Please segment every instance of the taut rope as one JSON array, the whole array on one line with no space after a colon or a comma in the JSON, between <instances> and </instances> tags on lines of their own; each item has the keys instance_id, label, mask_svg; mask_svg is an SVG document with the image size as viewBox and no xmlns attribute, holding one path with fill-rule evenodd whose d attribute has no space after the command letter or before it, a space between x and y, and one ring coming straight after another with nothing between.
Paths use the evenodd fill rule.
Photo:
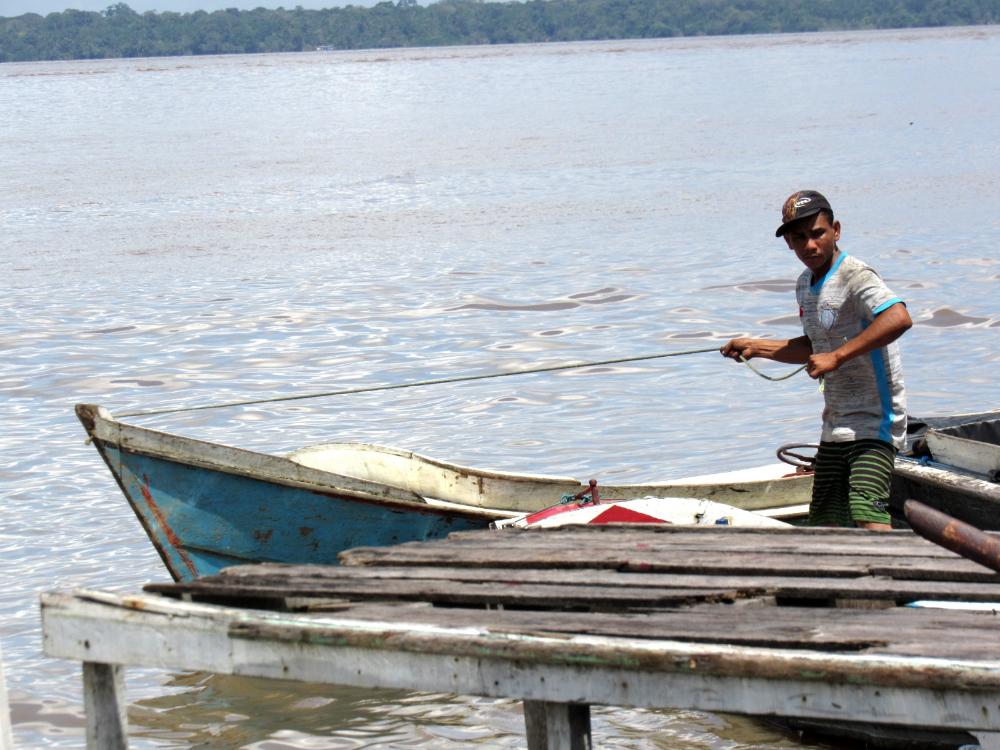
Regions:
<instances>
[{"instance_id":1,"label":"taut rope","mask_svg":"<svg viewBox=\"0 0 1000 750\"><path fill-rule=\"evenodd\" d=\"M597 366L641 361L719 351L718 347L703 348L647 355L527 369L515 371L451 377L425 380L399 384L384 385L261 399L247 400L197 406L171 408L155 410L127 412L113 415L117 418L159 415L280 402L383 391L442 384L474 381L522 375L592 367ZM803 366L783 376L773 377L760 372L741 356L740 360L759 376L771 381L780 381L790 378L802 370Z\"/></svg>"}]
</instances>

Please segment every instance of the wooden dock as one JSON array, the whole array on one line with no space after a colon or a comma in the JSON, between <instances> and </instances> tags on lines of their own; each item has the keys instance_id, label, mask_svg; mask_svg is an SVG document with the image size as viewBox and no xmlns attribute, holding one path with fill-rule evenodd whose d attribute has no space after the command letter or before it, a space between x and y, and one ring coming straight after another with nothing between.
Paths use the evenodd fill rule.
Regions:
<instances>
[{"instance_id":1,"label":"wooden dock","mask_svg":"<svg viewBox=\"0 0 1000 750\"><path fill-rule=\"evenodd\" d=\"M695 709L798 719L968 731L995 748L1000 726L1000 575L903 530L882 534L862 530L697 528L658 526L593 526L454 534L448 540L345 551L341 567L243 566L187 584L154 584L135 597L88 591L42 595L45 653L83 662L89 748L124 748L126 732L121 668L137 665L384 688L402 688L524 700L528 747L534 749L590 748L590 704ZM961 600L979 609L941 609L904 604Z\"/></svg>"}]
</instances>

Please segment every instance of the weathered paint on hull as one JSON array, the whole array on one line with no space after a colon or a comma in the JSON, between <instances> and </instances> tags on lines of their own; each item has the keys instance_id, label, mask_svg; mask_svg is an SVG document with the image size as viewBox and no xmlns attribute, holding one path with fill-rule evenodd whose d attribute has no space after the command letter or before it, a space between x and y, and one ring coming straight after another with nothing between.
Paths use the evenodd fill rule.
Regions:
<instances>
[{"instance_id":1,"label":"weathered paint on hull","mask_svg":"<svg viewBox=\"0 0 1000 750\"><path fill-rule=\"evenodd\" d=\"M951 516L983 530L1000 530L1000 484L957 471L946 465L924 464L916 460L900 457L896 461L892 481L890 504L897 515L903 516L902 508L907 499L915 499Z\"/></svg>"},{"instance_id":2,"label":"weathered paint on hull","mask_svg":"<svg viewBox=\"0 0 1000 750\"><path fill-rule=\"evenodd\" d=\"M358 546L382 546L443 537L454 531L485 528L488 520L449 512L417 509L304 489L124 451L103 444L102 452L149 536L175 579L188 580L217 572L225 566L251 562L271 562L336 564L339 551Z\"/></svg>"}]
</instances>

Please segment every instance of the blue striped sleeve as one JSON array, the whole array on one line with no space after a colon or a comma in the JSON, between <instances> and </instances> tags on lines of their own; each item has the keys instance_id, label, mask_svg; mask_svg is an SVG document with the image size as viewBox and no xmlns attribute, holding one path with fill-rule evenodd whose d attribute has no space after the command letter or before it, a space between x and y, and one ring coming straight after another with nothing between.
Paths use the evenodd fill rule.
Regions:
<instances>
[{"instance_id":1,"label":"blue striped sleeve","mask_svg":"<svg viewBox=\"0 0 1000 750\"><path fill-rule=\"evenodd\" d=\"M872 311L872 315L876 316L890 307L898 303L902 303L905 305L902 299L898 297L895 297L891 299L880 305Z\"/></svg>"}]
</instances>

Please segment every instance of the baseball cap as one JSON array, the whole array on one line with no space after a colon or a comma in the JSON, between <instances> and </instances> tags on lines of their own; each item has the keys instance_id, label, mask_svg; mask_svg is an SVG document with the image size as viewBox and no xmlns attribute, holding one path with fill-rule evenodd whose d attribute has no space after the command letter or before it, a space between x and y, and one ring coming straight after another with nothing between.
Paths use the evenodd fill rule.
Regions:
<instances>
[{"instance_id":1,"label":"baseball cap","mask_svg":"<svg viewBox=\"0 0 1000 750\"><path fill-rule=\"evenodd\" d=\"M780 237L785 233L789 224L802 218L810 216L826 210L833 214L832 208L826 198L817 191L803 190L792 194L784 203L782 209L782 223L776 231L775 236Z\"/></svg>"}]
</instances>

